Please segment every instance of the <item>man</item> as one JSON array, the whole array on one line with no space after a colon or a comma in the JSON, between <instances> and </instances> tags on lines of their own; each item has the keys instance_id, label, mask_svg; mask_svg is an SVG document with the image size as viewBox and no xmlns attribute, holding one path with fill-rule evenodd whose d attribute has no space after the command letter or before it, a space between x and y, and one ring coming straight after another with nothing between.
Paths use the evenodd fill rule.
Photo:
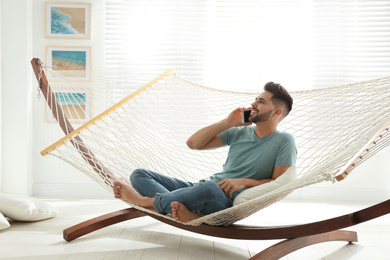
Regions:
<instances>
[{"instance_id":1,"label":"man","mask_svg":"<svg viewBox=\"0 0 390 260\"><path fill-rule=\"evenodd\" d=\"M294 138L290 134L278 131L276 126L288 115L292 108L293 100L286 90L279 84L268 82L264 87L264 91L255 100L250 109L249 123L242 124L241 119L241 112L245 108L238 108L232 111L226 118L221 121L201 129L192 135L187 142L189 148L198 150L213 149L226 145L230 146L229 153L222 172L214 174L208 180L202 180L198 183L192 183L161 175L152 171L144 169L138 169L133 172L130 178L131 184L126 181L120 181L114 182L113 189L116 198L165 214L171 213L177 221L188 222L201 216L213 213L231 207L234 199L242 190L264 184L277 178L296 162L296 151Z\"/></svg>"}]
</instances>

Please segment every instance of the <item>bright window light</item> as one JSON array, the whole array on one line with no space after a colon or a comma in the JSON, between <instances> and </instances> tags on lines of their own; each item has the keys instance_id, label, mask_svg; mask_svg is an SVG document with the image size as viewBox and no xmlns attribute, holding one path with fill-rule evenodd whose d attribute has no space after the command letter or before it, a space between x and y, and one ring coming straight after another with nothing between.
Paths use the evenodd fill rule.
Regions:
<instances>
[{"instance_id":1,"label":"bright window light","mask_svg":"<svg viewBox=\"0 0 390 260\"><path fill-rule=\"evenodd\" d=\"M388 76L390 69L390 1L342 0L323 1L303 0L226 0L222 1L212 0L156 0L152 1L134 0L106 0L106 68L119 68L143 75L158 75L170 68L174 68L179 74L187 79L206 86L237 91L259 91L266 82L271 81L280 83L290 90L300 90L339 85Z\"/></svg>"}]
</instances>

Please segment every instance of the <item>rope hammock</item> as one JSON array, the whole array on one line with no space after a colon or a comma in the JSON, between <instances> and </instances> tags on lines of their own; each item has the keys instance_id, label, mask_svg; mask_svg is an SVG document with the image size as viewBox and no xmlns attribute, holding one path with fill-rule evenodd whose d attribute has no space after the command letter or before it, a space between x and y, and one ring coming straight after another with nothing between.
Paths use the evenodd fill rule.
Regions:
<instances>
[{"instance_id":1,"label":"rope hammock","mask_svg":"<svg viewBox=\"0 0 390 260\"><path fill-rule=\"evenodd\" d=\"M122 178L128 180L132 171L138 168L146 168L162 174L189 181L198 181L220 171L226 159L228 148L205 151L192 151L186 145L186 141L191 134L203 127L223 119L236 107L248 107L262 90L257 93L249 93L226 91L205 87L184 79L172 70L168 71L134 92L130 89L144 80L125 72L92 71L90 80L85 80L82 73L75 71L56 71L42 65L51 89L45 95L53 114L47 113L48 120L55 118L66 123L61 125L66 135L42 151L42 155L52 155L70 163L112 193L112 181ZM228 225L238 221L282 199L295 190L313 184L325 181L333 182L342 180L357 166L385 147L390 144L389 124L390 116L390 77L324 89L290 92L294 100L293 110L280 124L278 129L287 131L295 137L298 154L296 168L297 178L289 183L240 204L236 204L231 208L198 218L185 224L192 225L206 224L213 225ZM172 217L129 204L137 209L166 218ZM80 127L74 130L72 124L76 124Z\"/></svg>"}]
</instances>

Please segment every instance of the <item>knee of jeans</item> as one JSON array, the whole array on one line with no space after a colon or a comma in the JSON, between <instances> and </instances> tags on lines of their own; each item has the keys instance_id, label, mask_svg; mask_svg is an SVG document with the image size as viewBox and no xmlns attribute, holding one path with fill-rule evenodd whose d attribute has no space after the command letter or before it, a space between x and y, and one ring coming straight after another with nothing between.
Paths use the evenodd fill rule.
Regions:
<instances>
[{"instance_id":1,"label":"knee of jeans","mask_svg":"<svg viewBox=\"0 0 390 260\"><path fill-rule=\"evenodd\" d=\"M221 189L218 184L212 181L207 181L205 182L200 184L202 188L202 195L206 197L207 198L213 198L222 195L223 191Z\"/></svg>"},{"instance_id":2,"label":"knee of jeans","mask_svg":"<svg viewBox=\"0 0 390 260\"><path fill-rule=\"evenodd\" d=\"M143 169L135 169L130 176L130 181L132 184L137 183L138 179L145 176L145 170Z\"/></svg>"}]
</instances>

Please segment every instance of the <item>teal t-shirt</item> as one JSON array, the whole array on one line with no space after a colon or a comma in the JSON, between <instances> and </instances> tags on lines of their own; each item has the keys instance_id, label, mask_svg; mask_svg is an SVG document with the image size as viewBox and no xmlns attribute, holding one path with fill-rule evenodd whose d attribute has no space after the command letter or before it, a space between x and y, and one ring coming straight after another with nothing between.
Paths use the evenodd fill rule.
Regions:
<instances>
[{"instance_id":1,"label":"teal t-shirt","mask_svg":"<svg viewBox=\"0 0 390 260\"><path fill-rule=\"evenodd\" d=\"M258 138L254 131L256 126L252 125L251 126L235 127L230 128L220 133L223 144L230 146L228 155L225 163L223 166L223 171L210 176L210 180L218 183L224 179L229 178L247 178L259 180L266 179L271 179L273 174L274 166L293 166L296 162L297 153L294 139L291 134L277 130L271 134L263 138Z\"/></svg>"}]
</instances>

